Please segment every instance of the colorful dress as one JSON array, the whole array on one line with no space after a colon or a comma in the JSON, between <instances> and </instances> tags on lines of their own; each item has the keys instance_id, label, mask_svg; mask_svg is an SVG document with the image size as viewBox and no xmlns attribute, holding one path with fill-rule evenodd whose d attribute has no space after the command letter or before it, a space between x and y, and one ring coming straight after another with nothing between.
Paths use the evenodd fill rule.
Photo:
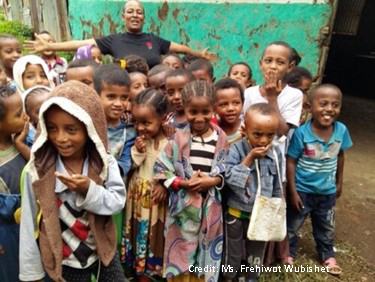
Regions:
<instances>
[{"instance_id":1,"label":"colorful dress","mask_svg":"<svg viewBox=\"0 0 375 282\"><path fill-rule=\"evenodd\" d=\"M204 277L204 281L218 281L223 243L223 234L221 196L219 190L223 187L212 187L205 193L199 193L189 192L184 189L175 190L169 189L169 200L168 211L165 226L164 276L170 280L179 280L198 281L197 277ZM177 176L185 180L190 179L193 175L193 168L190 161L191 137L190 127L183 130L178 131L159 156L154 168L154 174L157 179L164 180L164 186L169 188ZM224 164L228 145L226 135L217 125L211 124L218 135L210 177L219 176L226 170ZM192 275L187 275L191 266L203 268L209 266L209 271L196 272Z\"/></svg>"},{"instance_id":2,"label":"colorful dress","mask_svg":"<svg viewBox=\"0 0 375 282\"><path fill-rule=\"evenodd\" d=\"M137 167L132 176L129 183L128 194L125 216L125 229L122 242L123 248L121 255L121 260L125 262L125 266L134 268L137 275L141 275L145 274L153 276L154 275L162 276L164 241L163 235L166 211L166 202L162 203L154 204L151 198L151 192L157 182L153 177L153 167L159 153L163 150L167 143L166 139L160 141L158 149L154 149L154 140L147 140L146 153L139 153L133 145L131 152L133 162L133 166Z\"/></svg>"}]
</instances>

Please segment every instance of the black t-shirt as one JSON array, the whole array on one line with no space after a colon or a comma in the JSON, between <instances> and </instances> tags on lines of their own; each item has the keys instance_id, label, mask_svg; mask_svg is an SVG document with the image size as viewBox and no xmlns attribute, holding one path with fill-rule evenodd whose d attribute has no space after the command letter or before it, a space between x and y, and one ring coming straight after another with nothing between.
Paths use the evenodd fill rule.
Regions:
<instances>
[{"instance_id":1,"label":"black t-shirt","mask_svg":"<svg viewBox=\"0 0 375 282\"><path fill-rule=\"evenodd\" d=\"M133 54L141 56L145 58L150 68L160 63L160 56L168 53L171 42L156 36L151 33L147 33L135 34L124 32L126 33L116 34L110 35L96 40L97 45L100 50L104 55L108 54L116 58L121 59L128 55Z\"/></svg>"}]
</instances>

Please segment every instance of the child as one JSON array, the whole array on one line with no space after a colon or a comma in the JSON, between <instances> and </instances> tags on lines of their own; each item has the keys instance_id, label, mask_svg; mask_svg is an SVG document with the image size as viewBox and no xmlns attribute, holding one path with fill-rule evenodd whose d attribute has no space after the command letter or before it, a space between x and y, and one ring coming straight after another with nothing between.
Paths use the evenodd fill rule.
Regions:
<instances>
[{"instance_id":1,"label":"child","mask_svg":"<svg viewBox=\"0 0 375 282\"><path fill-rule=\"evenodd\" d=\"M14 213L20 206L20 178L22 170L26 163L25 159L18 151L12 136L18 134L24 130L27 120L27 116L23 111L22 100L20 96L13 87L11 90L9 86L3 85L0 88L0 182L0 244L3 248L3 253L0 257L0 281L18 281L19 265L18 259L19 251L19 226L15 221Z\"/></svg>"},{"instance_id":2,"label":"child","mask_svg":"<svg viewBox=\"0 0 375 282\"><path fill-rule=\"evenodd\" d=\"M73 60L68 66L68 68L66 72L67 80L67 81L74 80L79 81L93 88L94 88L93 79L95 69L100 65L93 60L83 59L76 59L78 60Z\"/></svg>"},{"instance_id":3,"label":"child","mask_svg":"<svg viewBox=\"0 0 375 282\"><path fill-rule=\"evenodd\" d=\"M109 65L102 65L97 68L94 75L94 86L101 99L107 123L107 130L109 145L109 149L112 156L117 160L121 174L125 179L131 167L131 157L130 150L134 143L135 139L135 132L133 127L122 121L121 117L126 111L129 98L131 81L127 72L116 65L113 64Z\"/></svg>"},{"instance_id":4,"label":"child","mask_svg":"<svg viewBox=\"0 0 375 282\"><path fill-rule=\"evenodd\" d=\"M194 81L187 84L182 91L182 99L189 126L183 130L179 130L160 155L154 167L154 176L169 190L169 204L165 229L164 274L168 281L217 281L221 259L221 252L223 241L222 215L220 190L224 184L222 175L225 170L224 163L228 145L225 134L217 125L210 123L213 113L213 108L215 101L213 86L205 81ZM209 267L209 271L203 270L205 266ZM201 271L196 268L190 266L201 267Z\"/></svg>"},{"instance_id":5,"label":"child","mask_svg":"<svg viewBox=\"0 0 375 282\"><path fill-rule=\"evenodd\" d=\"M15 36L11 35L0 35L0 62L2 65L4 69L5 73L9 80L9 81L13 80L13 67L15 63L21 56L21 49L20 44L18 40Z\"/></svg>"},{"instance_id":6,"label":"child","mask_svg":"<svg viewBox=\"0 0 375 282\"><path fill-rule=\"evenodd\" d=\"M165 79L167 74L171 69L168 66L160 64L155 66L148 72L148 82L150 87L153 87L163 92L164 93L166 93L165 83Z\"/></svg>"},{"instance_id":7,"label":"child","mask_svg":"<svg viewBox=\"0 0 375 282\"><path fill-rule=\"evenodd\" d=\"M47 50L49 51L44 51L40 53L40 54L42 58L46 63L48 67L51 76L55 85L56 86L63 83L65 81L66 71L68 64L65 58L58 56L55 51L51 50ZM54 37L47 31L42 31L39 35L39 37L43 38L45 41L50 42L56 42Z\"/></svg>"},{"instance_id":8,"label":"child","mask_svg":"<svg viewBox=\"0 0 375 282\"><path fill-rule=\"evenodd\" d=\"M23 102L25 111L29 118L32 128L29 128L28 134L26 138L26 144L31 148L32 144L34 143L35 133L39 120L39 111L41 106L43 102L49 98L51 92L50 88L43 86L35 86L23 92Z\"/></svg>"},{"instance_id":9,"label":"child","mask_svg":"<svg viewBox=\"0 0 375 282\"><path fill-rule=\"evenodd\" d=\"M54 85L52 78L49 73L48 67L47 66L43 59L35 55L26 55L17 60L13 68L13 75L15 83L17 87L18 92L22 95L24 91L32 87L37 85L41 85L52 88Z\"/></svg>"},{"instance_id":10,"label":"child","mask_svg":"<svg viewBox=\"0 0 375 282\"><path fill-rule=\"evenodd\" d=\"M129 74L131 82L130 88L130 92L127 109L126 112L126 119L128 123L131 123L132 119L131 110L132 106L132 102L134 101L138 94L142 92L144 90L149 87L146 75L140 72L133 72Z\"/></svg>"},{"instance_id":11,"label":"child","mask_svg":"<svg viewBox=\"0 0 375 282\"><path fill-rule=\"evenodd\" d=\"M242 139L242 129L241 131L242 121L240 117L243 105L244 97L243 89L238 82L230 78L225 78L218 81L215 85L215 97L216 95L215 110L216 113L219 117L219 121L218 123L221 128L226 133L228 142L230 145L234 142Z\"/></svg>"},{"instance_id":12,"label":"child","mask_svg":"<svg viewBox=\"0 0 375 282\"><path fill-rule=\"evenodd\" d=\"M271 43L267 46L262 55L260 62L260 66L265 80L263 85L250 87L245 92L244 113L252 105L258 103L269 103L274 109L278 115L279 125L276 135L278 139L279 147L282 153L282 181L285 183L283 189L284 191L286 183L285 162L285 157L287 149L287 137L290 129L298 127L302 108L302 94L300 90L286 85L283 81L285 76L294 66L294 62L291 61L292 51L291 47L287 43L280 41ZM268 248L265 263L268 264L276 260L275 252L278 260L279 259L284 263L290 264L292 262L287 260L289 252L288 247L287 236L284 241L275 243L271 242Z\"/></svg>"},{"instance_id":13,"label":"child","mask_svg":"<svg viewBox=\"0 0 375 282\"><path fill-rule=\"evenodd\" d=\"M20 233L20 254L20 281L33 281L43 279L45 272L55 281L90 281L92 273L100 281L124 281L124 275L116 251L116 232L112 214L119 212L124 206L126 195L125 189L116 160L107 153L107 137L105 115L98 96L94 90L79 82L72 81L63 84L54 89L49 99L41 106L39 125L40 131L32 148L32 153L25 179L25 188L22 200L22 211ZM42 214L42 221L39 217L39 209Z\"/></svg>"},{"instance_id":14,"label":"child","mask_svg":"<svg viewBox=\"0 0 375 282\"><path fill-rule=\"evenodd\" d=\"M337 264L334 252L334 241L335 203L342 193L344 161L344 151L353 145L347 127L336 120L340 112L342 100L342 93L336 86L329 84L322 84L311 91L310 98L312 119L299 128L295 130L288 149L287 168L288 185L290 194L291 207L288 206L287 222L290 251L290 256L295 257L297 253L297 235L298 231L309 214L311 215L314 238L316 242L318 255L321 262L331 274L337 275L341 274L341 269Z\"/></svg>"},{"instance_id":15,"label":"child","mask_svg":"<svg viewBox=\"0 0 375 282\"><path fill-rule=\"evenodd\" d=\"M182 59L184 63L184 68L187 69L188 69L192 62L196 60L200 59L200 57L193 55L189 54L185 54L183 58Z\"/></svg>"},{"instance_id":16,"label":"child","mask_svg":"<svg viewBox=\"0 0 375 282\"><path fill-rule=\"evenodd\" d=\"M167 205L166 199L167 191L163 186L153 179L153 167L157 157L167 144L167 140L162 128L162 121L168 109L168 102L164 94L152 88L143 91L137 96L133 102L132 113L138 135L134 145L131 150L133 165L136 169L131 177L129 184L126 212L125 230L123 244L125 253L122 254L122 258L125 262L125 266L135 270L135 274L139 277L139 281L148 281L147 276L154 276L159 279L162 275L163 265L163 251L164 241L163 237L165 216Z\"/></svg>"},{"instance_id":17,"label":"child","mask_svg":"<svg viewBox=\"0 0 375 282\"><path fill-rule=\"evenodd\" d=\"M228 72L228 77L233 79L237 81L241 86L243 90L247 89L248 87L252 86L252 71L250 67L247 63L243 62L238 62L231 66Z\"/></svg>"},{"instance_id":18,"label":"child","mask_svg":"<svg viewBox=\"0 0 375 282\"><path fill-rule=\"evenodd\" d=\"M312 77L311 73L306 69L302 67L294 67L285 77L284 79L287 84L293 87L297 88L301 90L303 94L303 101L301 117L300 121L300 125L305 123L307 119L308 115L308 107L309 109L308 100L308 92L311 86L313 78Z\"/></svg>"},{"instance_id":19,"label":"child","mask_svg":"<svg viewBox=\"0 0 375 282\"><path fill-rule=\"evenodd\" d=\"M149 69L146 59L137 55L132 54L134 55L129 55L124 57L124 59L114 59L114 63L118 64L120 67L127 70L129 74L133 72L138 72L142 73L147 76Z\"/></svg>"},{"instance_id":20,"label":"child","mask_svg":"<svg viewBox=\"0 0 375 282\"><path fill-rule=\"evenodd\" d=\"M168 66L172 69L184 69L184 64L183 60L176 54L174 53L170 53L162 57L161 62L161 64L164 64Z\"/></svg>"},{"instance_id":21,"label":"child","mask_svg":"<svg viewBox=\"0 0 375 282\"><path fill-rule=\"evenodd\" d=\"M226 167L225 177L226 183L230 187L227 204L228 206L228 211L225 216L225 233L226 239L225 244L224 265L233 267L231 272L223 272L224 277L229 280L236 278L236 273L242 271L241 261L245 261L253 267L262 265L266 244L266 242L248 240L246 235L249 223L251 219L251 214L258 187L258 179L260 179L262 192L262 196L273 197L281 197L281 174L280 176L282 158L280 148L271 146L273 139L277 132L279 123L278 116L273 107L265 103L259 103L251 106L245 114L245 130L246 136L240 141L233 143L230 150L225 163ZM258 279L260 272L256 270L244 273L246 277L246 281L252 282ZM258 161L260 167L256 167Z\"/></svg>"},{"instance_id":22,"label":"child","mask_svg":"<svg viewBox=\"0 0 375 282\"><path fill-rule=\"evenodd\" d=\"M182 99L181 92L185 85L190 82L195 80L195 79L191 72L187 70L183 69L170 70L167 74L166 79L165 85L166 83L166 88L167 96L170 107L172 111L166 118L166 122L172 126L177 129L182 129L188 126L188 123L186 119L184 108L182 103Z\"/></svg>"},{"instance_id":23,"label":"child","mask_svg":"<svg viewBox=\"0 0 375 282\"><path fill-rule=\"evenodd\" d=\"M209 60L203 59L197 59L199 60L195 60L189 65L188 70L192 72L196 79L197 80L204 80L212 84L213 84L215 80L214 73L214 69L212 64Z\"/></svg>"},{"instance_id":24,"label":"child","mask_svg":"<svg viewBox=\"0 0 375 282\"><path fill-rule=\"evenodd\" d=\"M95 61L96 63L101 64L102 64L102 53L101 53L99 48L95 45L86 45L77 49L77 52L76 52L74 57L73 60L82 59L91 59Z\"/></svg>"}]
</instances>

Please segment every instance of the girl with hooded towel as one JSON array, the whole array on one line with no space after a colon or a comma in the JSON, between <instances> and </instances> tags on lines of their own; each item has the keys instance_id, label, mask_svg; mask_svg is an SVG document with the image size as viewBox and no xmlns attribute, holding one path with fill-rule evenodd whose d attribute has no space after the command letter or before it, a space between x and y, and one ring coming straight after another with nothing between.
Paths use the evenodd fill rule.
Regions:
<instances>
[{"instance_id":1,"label":"girl with hooded towel","mask_svg":"<svg viewBox=\"0 0 375 282\"><path fill-rule=\"evenodd\" d=\"M25 188L22 200L22 209L20 233L20 281L33 281L42 279L46 272L55 281L90 281L92 273L101 281L124 281L124 275L116 251L116 230L112 215L120 211L124 207L126 195L125 189L116 160L108 152L106 121L99 97L94 90L80 82L72 81L58 86L51 94L50 98L44 102L40 110L40 117L36 139L31 152L31 157L25 179Z\"/></svg>"}]
</instances>

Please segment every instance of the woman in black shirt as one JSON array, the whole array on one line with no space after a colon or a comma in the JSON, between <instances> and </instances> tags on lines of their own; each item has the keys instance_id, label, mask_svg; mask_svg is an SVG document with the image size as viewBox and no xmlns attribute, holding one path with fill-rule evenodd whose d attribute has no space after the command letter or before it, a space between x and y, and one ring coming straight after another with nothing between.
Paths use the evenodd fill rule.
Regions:
<instances>
[{"instance_id":1,"label":"woman in black shirt","mask_svg":"<svg viewBox=\"0 0 375 282\"><path fill-rule=\"evenodd\" d=\"M211 60L216 58L216 55L208 52L207 48L200 51L194 50L187 46L166 40L150 33L146 33L142 32L145 16L144 9L141 3L136 0L131 0L126 3L123 14L123 18L126 28L126 32L107 36L97 39L78 40L55 43L47 42L36 34L37 41L26 41L25 44L26 49L38 52L46 50L65 51L73 51L84 45L96 45L104 55L108 54L120 59L131 54L135 54L145 58L150 68L160 63L160 56L169 52L189 54Z\"/></svg>"}]
</instances>

